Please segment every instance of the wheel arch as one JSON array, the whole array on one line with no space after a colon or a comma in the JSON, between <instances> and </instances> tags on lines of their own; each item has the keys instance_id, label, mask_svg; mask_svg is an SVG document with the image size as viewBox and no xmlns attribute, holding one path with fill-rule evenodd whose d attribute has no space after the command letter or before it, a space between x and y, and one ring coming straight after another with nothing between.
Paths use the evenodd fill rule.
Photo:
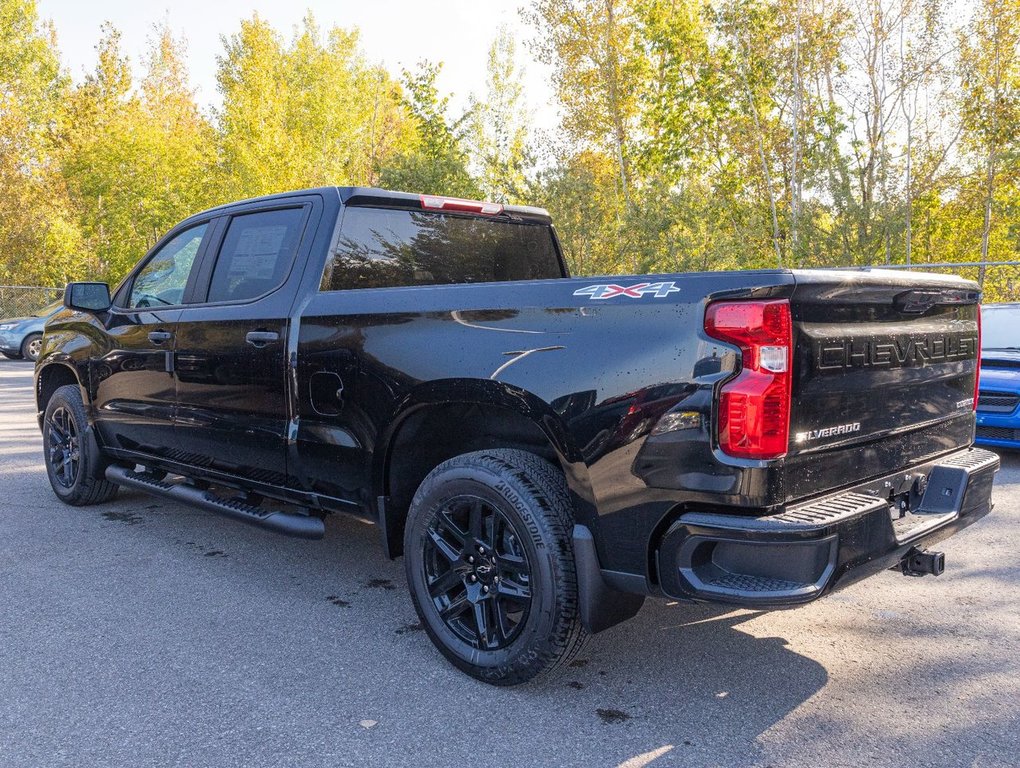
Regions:
<instances>
[{"instance_id":1,"label":"wheel arch","mask_svg":"<svg viewBox=\"0 0 1020 768\"><path fill-rule=\"evenodd\" d=\"M81 392L83 400L86 406L86 414L89 414L87 391L82 382L76 368L68 361L53 360L45 363L37 370L35 378L35 389L38 419L41 423L47 404L55 391L64 385L77 385Z\"/></svg>"},{"instance_id":2,"label":"wheel arch","mask_svg":"<svg viewBox=\"0 0 1020 768\"><path fill-rule=\"evenodd\" d=\"M591 526L596 515L594 496L586 465L563 420L547 403L533 393L499 382L484 380L449 380L423 384L403 400L378 443L372 466L373 489L378 499L378 514L386 555L391 558L402 555L404 524L411 499L421 482L434 467L453 456L476 450L514 447L530 451L544 457L563 472L574 504L577 521Z\"/></svg>"}]
</instances>

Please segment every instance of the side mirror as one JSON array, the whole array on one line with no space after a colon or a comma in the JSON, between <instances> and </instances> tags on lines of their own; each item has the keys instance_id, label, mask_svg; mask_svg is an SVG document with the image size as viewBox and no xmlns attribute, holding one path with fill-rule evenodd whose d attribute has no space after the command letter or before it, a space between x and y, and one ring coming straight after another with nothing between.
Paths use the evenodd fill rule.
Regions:
<instances>
[{"instance_id":1,"label":"side mirror","mask_svg":"<svg viewBox=\"0 0 1020 768\"><path fill-rule=\"evenodd\" d=\"M108 284L99 282L74 282L66 285L63 301L64 306L69 309L91 312L102 312L108 310L112 303Z\"/></svg>"}]
</instances>

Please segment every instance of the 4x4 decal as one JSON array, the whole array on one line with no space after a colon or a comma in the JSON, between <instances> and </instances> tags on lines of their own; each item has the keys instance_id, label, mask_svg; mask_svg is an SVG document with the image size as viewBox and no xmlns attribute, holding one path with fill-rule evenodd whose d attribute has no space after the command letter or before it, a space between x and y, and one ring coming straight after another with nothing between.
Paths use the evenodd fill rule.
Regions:
<instances>
[{"instance_id":1,"label":"4x4 decal","mask_svg":"<svg viewBox=\"0 0 1020 768\"><path fill-rule=\"evenodd\" d=\"M588 296L593 300L600 300L623 296L630 298L642 298L650 295L656 298L664 298L672 293L681 291L671 280L671 282L641 283L629 286L623 286L615 284L598 284L579 289L574 292L573 296Z\"/></svg>"}]
</instances>

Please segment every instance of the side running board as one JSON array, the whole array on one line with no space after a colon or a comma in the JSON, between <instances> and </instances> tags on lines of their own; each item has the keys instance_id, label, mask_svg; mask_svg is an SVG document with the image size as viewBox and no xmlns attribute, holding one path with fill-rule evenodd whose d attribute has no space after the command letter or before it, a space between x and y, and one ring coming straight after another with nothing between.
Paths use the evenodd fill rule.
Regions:
<instances>
[{"instance_id":1,"label":"side running board","mask_svg":"<svg viewBox=\"0 0 1020 768\"><path fill-rule=\"evenodd\" d=\"M324 524L321 518L256 507L238 500L221 498L210 492L184 483L169 483L124 467L110 465L105 472L107 480L116 484L133 488L195 506L243 522L279 533L305 539L322 539L325 531Z\"/></svg>"}]
</instances>

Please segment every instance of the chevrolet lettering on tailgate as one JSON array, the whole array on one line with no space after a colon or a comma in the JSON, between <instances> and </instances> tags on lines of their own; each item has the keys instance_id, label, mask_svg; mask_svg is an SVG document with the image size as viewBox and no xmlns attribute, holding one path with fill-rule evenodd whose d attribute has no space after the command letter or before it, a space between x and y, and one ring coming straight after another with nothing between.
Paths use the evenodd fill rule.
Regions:
<instances>
[{"instance_id":1,"label":"chevrolet lettering on tailgate","mask_svg":"<svg viewBox=\"0 0 1020 768\"><path fill-rule=\"evenodd\" d=\"M909 336L881 339L857 339L851 338L821 341L816 344L817 369L827 371L869 367L883 367L887 368L917 366L938 362L973 359L977 349L977 336L973 334L942 334L935 336Z\"/></svg>"}]
</instances>

